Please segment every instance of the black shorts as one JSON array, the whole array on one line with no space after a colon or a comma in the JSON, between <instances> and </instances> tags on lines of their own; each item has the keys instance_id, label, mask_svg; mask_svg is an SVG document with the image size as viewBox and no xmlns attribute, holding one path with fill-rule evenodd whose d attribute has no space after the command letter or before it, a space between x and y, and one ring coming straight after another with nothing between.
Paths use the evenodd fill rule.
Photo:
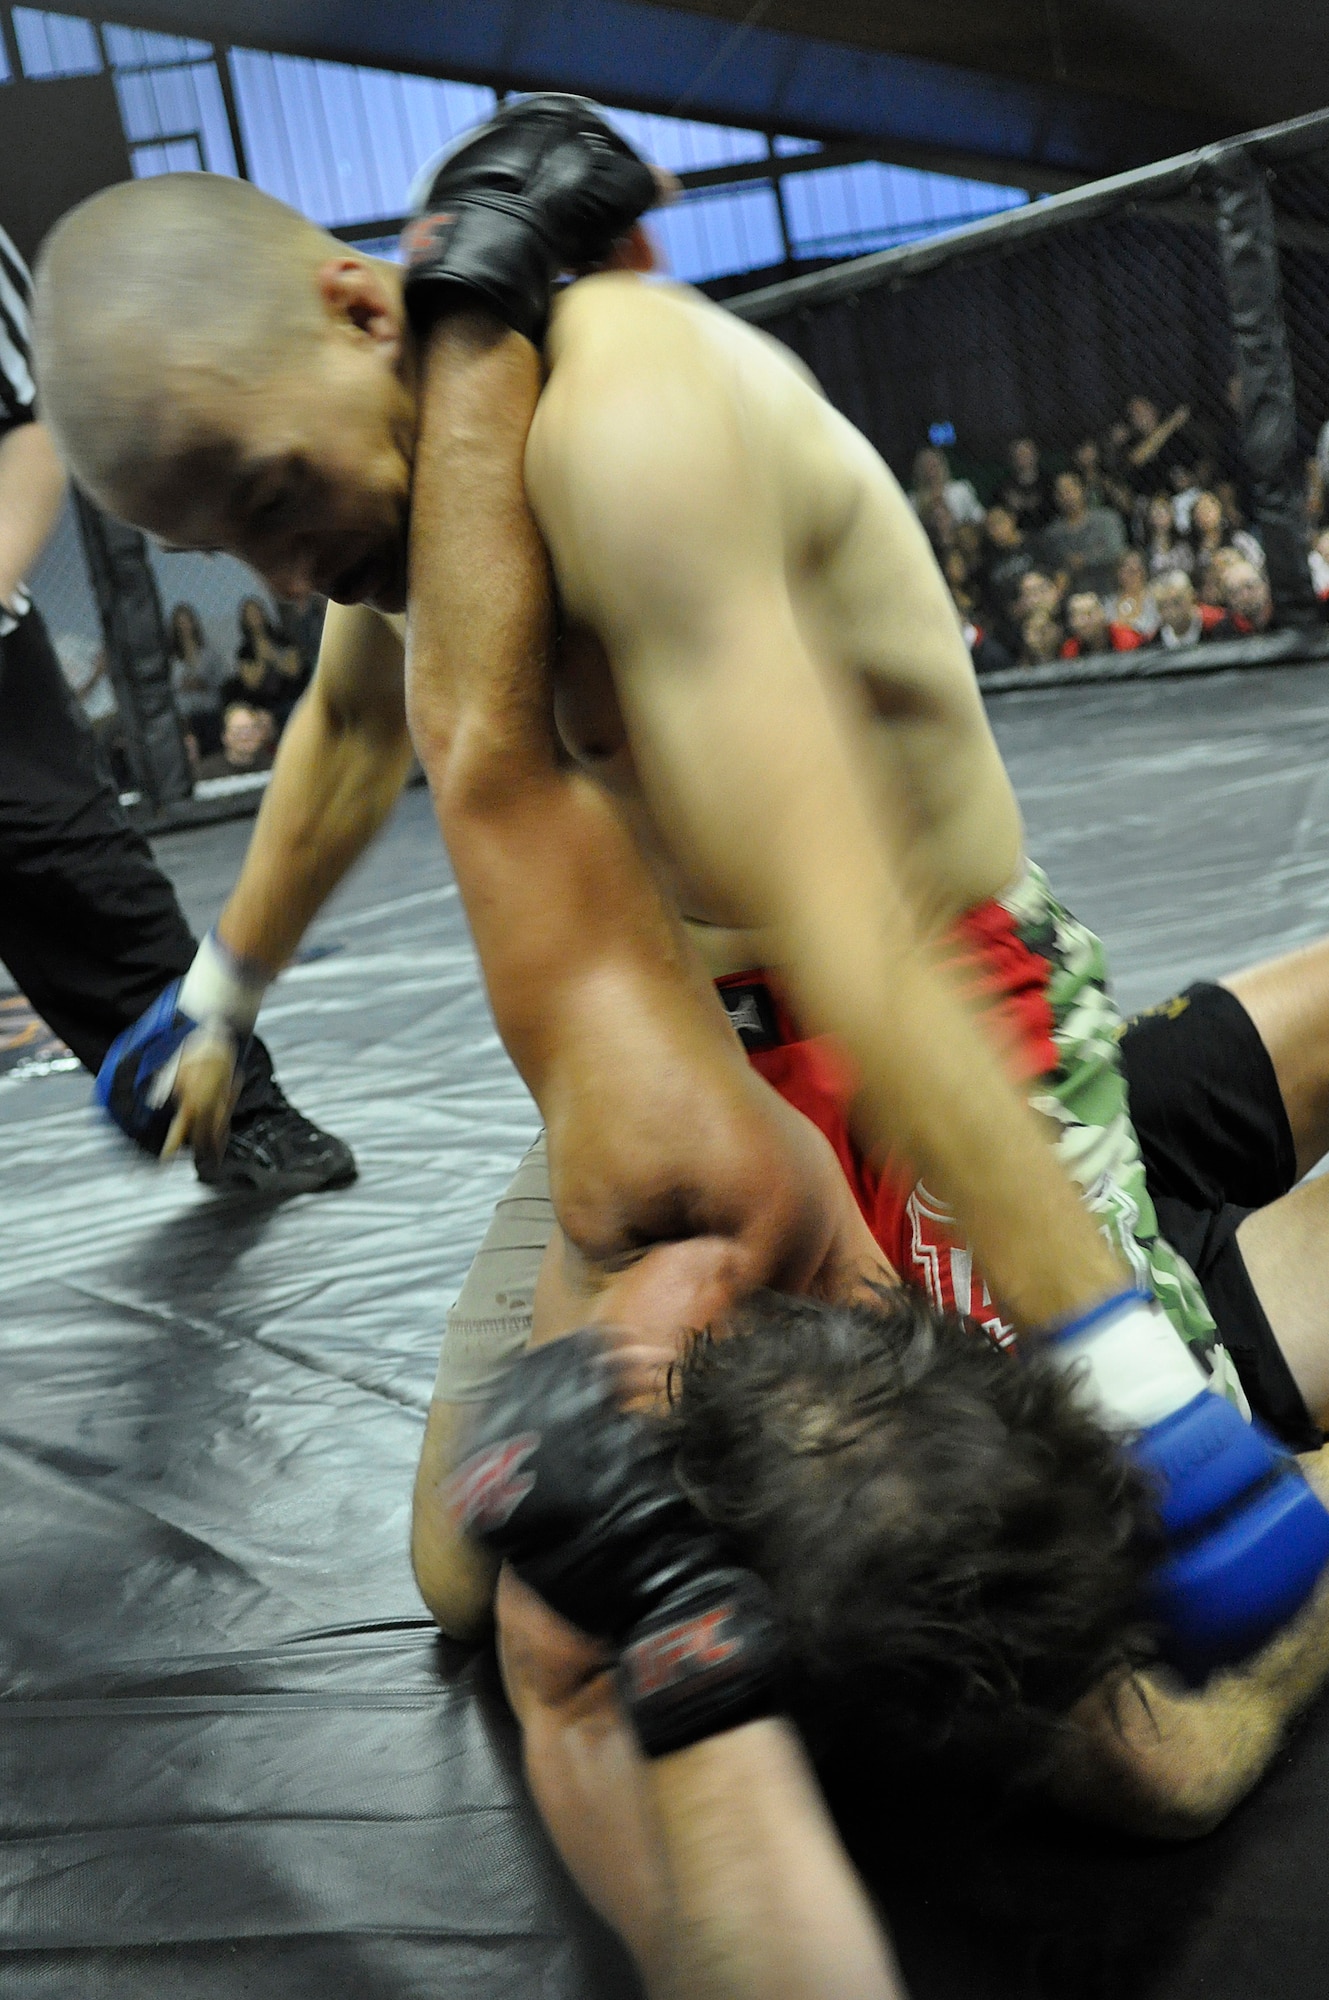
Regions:
<instances>
[{"instance_id":1,"label":"black shorts","mask_svg":"<svg viewBox=\"0 0 1329 2000\"><path fill-rule=\"evenodd\" d=\"M1162 1234L1194 1270L1255 1415L1296 1451L1314 1450L1325 1436L1313 1422L1249 1278L1236 1235L1246 1215L1287 1193L1297 1180L1294 1143L1271 1059L1247 1012L1233 994L1216 984L1197 983L1175 998L1128 1020L1120 1041L1133 1118Z\"/></svg>"}]
</instances>

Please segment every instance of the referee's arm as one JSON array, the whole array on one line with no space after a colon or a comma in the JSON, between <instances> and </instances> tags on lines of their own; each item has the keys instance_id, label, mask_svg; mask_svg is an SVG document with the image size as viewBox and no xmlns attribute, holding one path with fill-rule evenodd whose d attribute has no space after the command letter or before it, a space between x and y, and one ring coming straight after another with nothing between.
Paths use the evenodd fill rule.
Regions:
<instances>
[{"instance_id":1,"label":"referee's arm","mask_svg":"<svg viewBox=\"0 0 1329 2000\"><path fill-rule=\"evenodd\" d=\"M34 420L8 431L0 440L0 607L18 611L21 584L53 531L64 496L66 479L47 428Z\"/></svg>"},{"instance_id":2,"label":"referee's arm","mask_svg":"<svg viewBox=\"0 0 1329 2000\"><path fill-rule=\"evenodd\" d=\"M22 593L23 581L54 529L65 491L65 478L48 431L36 418L31 359L30 276L12 241L0 228L0 613L20 614L28 608Z\"/></svg>"}]
</instances>

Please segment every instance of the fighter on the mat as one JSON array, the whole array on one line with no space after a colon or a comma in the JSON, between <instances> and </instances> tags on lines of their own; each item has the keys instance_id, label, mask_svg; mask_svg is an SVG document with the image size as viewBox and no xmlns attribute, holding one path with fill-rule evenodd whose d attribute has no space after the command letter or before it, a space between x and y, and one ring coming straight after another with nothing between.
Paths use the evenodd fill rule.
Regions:
<instances>
[{"instance_id":1,"label":"fighter on the mat","mask_svg":"<svg viewBox=\"0 0 1329 2000\"><path fill-rule=\"evenodd\" d=\"M1210 1396L1203 1389L1200 1376L1191 1370L1191 1364L1185 1364L1185 1354L1181 1354L1181 1360L1177 1360L1177 1352L1182 1352L1171 1343L1171 1339L1154 1319L1148 1321L1157 1339L1157 1344L1165 1356L1161 1373L1165 1378L1161 1384L1155 1381L1155 1388L1159 1388L1163 1401L1160 1405L1155 1397L1155 1405L1149 1414L1151 1421L1145 1427L1145 1413L1137 1406L1127 1413L1131 1419L1131 1428L1153 1428L1153 1420L1159 1419L1159 1411L1165 1419L1169 1414L1169 1410L1177 1410L1177 1414L1184 1414L1187 1407L1187 1398L1193 1402L1202 1402L1211 1406L1211 1410L1220 1410L1224 1407L1216 1396ZM432 773L436 787L436 795L440 800L440 806L450 806L450 808L463 808L468 812L474 812L478 807L478 818L476 822L482 831L486 822L486 799L494 794L494 771L484 758L461 758L457 760L452 756L445 756ZM589 1200L583 1215L577 1213L575 1202L564 1202L564 1220L572 1221L572 1235L579 1240L583 1247L594 1251L594 1239L584 1226L587 1216L598 1216L601 1221L604 1214L604 1200L608 1200L608 1206L613 1207L610 1198L618 1185L618 1173L626 1157L630 1152L630 1148L618 1148L618 1158L607 1160L600 1176L603 1200ZM1127 1308L1123 1314L1118 1314L1113 1322L1099 1322L1098 1328L1090 1328L1081 1338L1081 1343L1089 1345L1089 1366L1105 1376L1111 1376L1111 1355L1109 1351L1117 1339L1124 1318L1132 1318L1139 1333L1139 1316L1134 1308ZM1269 1482L1269 1491L1279 1485L1279 1490L1287 1490L1289 1484L1277 1467L1265 1458L1259 1465L1259 1477L1248 1465L1241 1476L1253 1491L1259 1482ZM453 733L458 715L458 704L453 694L447 698L450 702L450 712L445 730L440 730L440 735L431 742L428 732L424 732L424 748L435 750L442 741L449 752L453 752L460 737L460 732ZM524 1000L520 1004L529 1017L533 1007L536 1017L540 1011L540 989L537 982L532 987L529 982L525 982L520 989L524 994ZM516 852L516 861L512 849L504 847L502 854L502 867L506 872L502 879L507 888L512 888L512 870L516 869L520 873L520 847ZM548 943L548 910L544 908L536 908L534 915L534 930L537 942L543 929ZM606 1151L616 1135L610 1126L599 1125L598 1129L600 1149ZM582 1165L579 1185L583 1187L594 1179L594 1160L586 1160ZM1245 1493L1248 1489L1240 1483L1224 1495L1227 1502L1242 1502L1245 1507ZM1097 1389L1105 1405L1111 1404L1111 1382L1097 1382ZM672 1213L664 1217L664 1226L669 1233L669 1226L673 1225L673 1234L679 1234L679 1214ZM683 1235L684 1240L672 1247L680 1254L691 1248L691 1237L686 1229ZM1090 1011L1100 1015L1095 1019L1095 1033L1100 1039L1103 1028L1103 1020L1095 1002ZM1181 1589L1185 1597L1185 1589L1193 1587L1194 1577L1182 1575L1181 1580ZM620 827L616 821L606 817L600 801L600 820L617 828L620 837ZM508 524L512 524L512 497L509 489L506 493L506 504L508 504ZM537 813L534 817L534 830L544 833L544 823ZM1202 1509L1196 1526L1209 1527L1207 1516ZM1092 980L1086 980L1082 991L1091 994L1096 991ZM636 1231L637 1239L650 1237L650 1227L643 1231L639 1225ZM573 1189L579 1181L575 1171L571 1173L568 1182ZM522 808L522 814L528 823L528 831L532 817L528 808ZM607 992L612 992L612 981L609 986L600 992L600 1007ZM1304 1514L1306 1513L1298 1493L1295 1497L1295 1505ZM1109 1354L1109 1364L1103 1368L1099 1363L1103 1354ZM556 1130L556 1118L550 1113L550 1130ZM590 796L590 790L578 782L583 796ZM484 579L487 587L492 581L492 569ZM560 1104L559 1108L565 1116L568 1112L568 1104ZM498 626L502 626L503 618L501 605L498 614ZM607 1238L602 1238L602 1243L607 1250L612 1247ZM593 1093L588 1108L597 1108ZM589 1120L588 1129L594 1131L594 1120ZM861 1036L861 1041L871 1042L871 1036ZM554 1146L554 1154L558 1155L558 1141ZM618 1222L622 1223L622 1212L618 1212ZM473 634L469 634L465 642L471 642ZM470 899L474 905L474 885ZM492 724L486 724L486 728L492 733ZM1117 1097L1117 1112L1122 1109ZM1208 1506L1213 1503L1213 1496L1209 1496ZM653 1228L660 1229L660 1222L656 1222ZM1107 1349L1102 1343L1107 1335ZM1053 1026L1064 1026L1059 1022L1053 1022ZM558 1101L558 1092L554 1092L554 1100ZM806 943L808 938L801 938L800 942ZM945 999L945 988L939 988L943 994ZM916 1149L912 1156L919 1158ZM473 741L469 748L477 748ZM965 1031L961 1025L961 1039ZM272 958L267 959L268 964L272 964ZM463 627L467 620L460 620ZM498 786L498 792L502 792L502 786ZM971 1214L977 1214L977 1210L971 1210ZM1251 1506L1255 1506L1255 1500L1251 1500ZM1191 1632L1191 1638L1195 1638L1195 1632ZM1014 927L1010 925L1006 934ZM464 714L464 704L462 704L462 714ZM531 648L526 648L527 655ZM1100 1357L1095 1361L1095 1354ZM1202 1385L1197 1391L1197 1384ZM484 748L484 744L480 744L480 748ZM1068 969L1063 966L1063 972ZM874 1073L869 1070L869 1076ZM636 1172L640 1173L640 1167Z\"/></svg>"}]
</instances>

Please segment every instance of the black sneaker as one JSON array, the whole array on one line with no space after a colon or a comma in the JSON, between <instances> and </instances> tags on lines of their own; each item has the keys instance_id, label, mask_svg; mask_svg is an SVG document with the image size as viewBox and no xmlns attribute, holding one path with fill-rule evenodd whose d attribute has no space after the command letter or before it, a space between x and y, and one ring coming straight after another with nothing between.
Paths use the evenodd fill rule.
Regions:
<instances>
[{"instance_id":1,"label":"black sneaker","mask_svg":"<svg viewBox=\"0 0 1329 2000\"><path fill-rule=\"evenodd\" d=\"M222 1159L214 1166L198 1165L198 1176L205 1184L224 1192L249 1192L273 1198L347 1186L357 1178L357 1165L349 1146L333 1135L326 1133L283 1099L243 1115L233 1127Z\"/></svg>"}]
</instances>

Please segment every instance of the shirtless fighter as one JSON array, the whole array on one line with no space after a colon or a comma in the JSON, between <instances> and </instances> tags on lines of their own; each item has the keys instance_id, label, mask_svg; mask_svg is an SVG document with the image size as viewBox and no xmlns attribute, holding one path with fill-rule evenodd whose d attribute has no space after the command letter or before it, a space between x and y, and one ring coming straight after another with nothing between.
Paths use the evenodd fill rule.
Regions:
<instances>
[{"instance_id":1,"label":"shirtless fighter","mask_svg":"<svg viewBox=\"0 0 1329 2000\"><path fill-rule=\"evenodd\" d=\"M1241 1391L1194 1277L1160 1237L1127 1113L1099 947L1020 861L1019 819L942 585L911 512L882 464L778 348L693 297L616 273L574 284L555 306L546 347L549 373L525 445L525 495L484 456L506 424L524 438L540 379L533 345L444 319L423 393L396 273L356 255L244 184L189 174L116 188L75 210L53 234L39 272L39 370L49 418L87 486L121 512L191 545L231 547L291 595L315 583L389 607L403 601L403 537L413 499L411 718L436 797L465 789L472 745L457 727L457 694L521 609L493 598L493 551L477 562L467 535L525 533L528 495L552 559L564 617L554 702L565 741L594 772L727 973L773 960L798 1015L837 1034L859 1069L854 1114L881 1154L893 1148L905 1174L866 1165L845 1128L849 1085L824 1052L759 1062L832 1138L877 1239L897 1267L1005 1336L1003 1313L1034 1332L1108 1305L1108 1319L1076 1334L1149 1383L1147 1421L1187 1406L1197 1377L1182 1340L1204 1353L1211 1381L1240 1403ZM224 1052L333 881L387 809L408 755L395 641L363 610L335 622L313 695L288 738L241 878L190 1000ZM442 167L406 285L418 311L477 294L529 333L540 331L551 270L587 261L597 156L619 174L627 151L577 100L535 100L504 114ZM174 994L120 1073L132 1111L176 1030ZM492 386L465 439L448 389L473 358ZM1044 1114L1103 1231L1094 1230L997 1053ZM588 1097L586 1161L632 1152L633 1134L596 1128ZM606 1170L590 1165L589 1187L554 1188L561 1213L598 1199ZM760 1012L776 1004L763 981L738 997ZM981 1027L955 994L958 982L986 1004ZM1126 1269L1167 1308L1126 1290Z\"/></svg>"},{"instance_id":2,"label":"shirtless fighter","mask_svg":"<svg viewBox=\"0 0 1329 2000\"><path fill-rule=\"evenodd\" d=\"M1199 1287L1158 1235L1125 1107L1098 947L1022 860L1019 818L948 599L917 522L886 468L781 349L692 295L617 272L573 284L554 305L543 350L547 376L525 451L525 489L551 558L562 611L555 707L564 742L602 784L708 945L713 974L776 963L793 1013L847 1050L857 1083L824 1062L797 1101L821 1120L854 1173L845 1103L876 1155L895 1152L917 1197L892 1215L894 1261L987 1322L1049 1328L1121 1292L1128 1273L1232 1382ZM565 166L597 124L574 100L533 100L507 112L440 169L405 290L400 272L357 254L243 183L189 174L112 188L68 215L47 244L38 279L39 363L46 413L81 480L111 508L182 545L233 549L290 596L315 586L362 605L332 619L316 685L287 734L242 879L186 988L187 1020L214 1025L222 1060L325 894L386 813L409 758L399 645L368 606L401 609L410 524L413 624L408 703L416 746L437 790L455 756L453 700L471 612L487 581L467 566L466 523L515 499L465 450L434 480L429 455L448 443L448 381L466 353L457 322L442 321L426 377L406 313L478 296L531 334L543 328L552 232L566 264L590 262L583 180ZM542 365L533 344L494 330L494 395L470 442L528 413ZM107 1086L127 1123L179 1049L174 993ZM504 282L477 286L475 241L488 231ZM181 1129L208 1125L180 1072ZM1155 1309L1121 1306L1147 1347ZM979 1028L962 994L991 1003ZM425 584L447 601L420 616Z\"/></svg>"},{"instance_id":3,"label":"shirtless fighter","mask_svg":"<svg viewBox=\"0 0 1329 2000\"><path fill-rule=\"evenodd\" d=\"M502 543L487 547L481 538L478 548L480 560L469 597L460 604L442 607L449 613L451 638L444 638L439 647L447 658L451 670L434 692L433 736L427 726L419 731L426 753L442 751L446 754L427 756L446 831L459 858L466 844L459 832L458 814L471 819L483 848L498 851L498 873L490 876L487 888L478 888L473 865L458 858L459 877L470 879L470 889L464 888L474 921L479 913L485 918L491 935L488 947L481 938L481 949L499 1010L504 1013L514 1005L518 1010L515 1024L510 1018L503 1029L512 1044L523 1025L546 1054L560 1041L544 1023L560 1017L560 1009L552 1004L564 982L557 946L566 942L566 927L553 920L547 902L538 895L521 905L516 892L532 871L522 866L524 858L536 853L551 827L545 812L548 802L547 790L536 787L518 813L523 839L513 844L506 839L495 844L490 818L495 801L507 798L508 790L497 775L503 773L505 757L488 755L497 745L501 752L513 746L504 739L504 728L509 728L518 704L501 701L476 725L459 696L466 688L467 647L473 671L476 658L489 659L496 634L511 649L514 627L520 627L520 617L513 616L513 606L529 605L531 596L529 575L525 580L525 591L511 595L493 587L495 578L502 575ZM728 1244L733 1240L736 1191L745 1187L741 1161L748 1148L741 1146L731 1151L721 1145L711 1157L722 1167L723 1208L727 1204L724 1226L704 1227L707 1212L703 1203L694 1209L686 1173L643 1186L643 1161L639 1157L634 1170L634 1148L624 1130L634 1111L633 1100L619 1107L620 1119L603 1115L614 1110L612 1095L607 1099L597 1085L599 1069L595 1058L614 1023L632 1019L631 1009L625 1017L617 1003L624 997L622 953L626 945L641 936L630 909L624 909L620 898L605 894L589 864L589 853L584 843L570 834L566 847L581 894L576 913L579 923L607 913L622 921L610 926L620 942L608 961L609 973L602 968L591 982L591 1019L596 1025L594 1034L583 1030L580 1038L583 1061L582 1084L576 1091L546 1087L539 1091L549 1121L557 1187L560 1156L571 1160L561 1209L570 1234L574 1253L580 1252L584 1270L607 1258L612 1271L615 1240L622 1244L622 1231L627 1230L627 1242L655 1241L661 1234L677 1239L665 1246L670 1256L686 1266L699 1249L704 1267L714 1276L717 1253L723 1266ZM537 954L546 953L545 972L550 976L548 985L524 972L509 995L501 971L505 949L503 922L499 922L495 931L495 916L506 912L518 918L517 932L527 931ZM594 812L594 824L608 837L619 842L620 853L631 854L630 848L624 848L622 821L612 812L607 810L601 793L583 780L576 780L573 789L581 810ZM486 502L493 499L481 480L466 497L478 497L481 504L468 511L469 530L455 515L445 520L443 536L444 554L456 555L459 544L465 550L467 533L486 519ZM682 1100L675 1100L671 1115L658 1122L655 1130L676 1144L680 1134L693 1135L694 1128L685 1115L681 1117ZM503 467L503 477L495 489L504 500L506 515L502 507L490 513L506 529L520 529L521 523L514 515L508 478L510 467ZM905 987L917 997L919 979L925 980L931 969L917 954L907 949L909 969ZM519 662L529 672L543 654L544 634L538 633L538 644L515 647ZM654 1207L654 1216L638 1217L621 1192L625 1184ZM330 748L344 752L333 775L344 780L354 769L353 759L345 754L345 743L333 741ZM283 920L289 922L291 913L279 904L268 912L268 922L275 926L278 937ZM512 356L505 357L500 349L481 353L481 364L497 364L501 372ZM260 966L275 966L284 954L279 949L268 954L254 952ZM761 1266L750 1261L742 1265L739 1274L744 1283L752 1283ZM683 1075L683 1067L691 1068L691 1057L685 1066L669 1066L667 1072L671 1084ZM440 463L448 458L449 434L446 429L437 454ZM516 402L533 381L529 369L525 379L518 378ZM798 1243L800 1230L796 1229L787 1238L783 1226L778 1233L780 1242ZM677 1296L665 1314L676 1325L679 1317ZM450 441L469 443L464 421ZM629 1273L638 1282L648 1260L643 1258ZM698 1119L695 1130L706 1135L710 1121L704 1114ZM879 1985L871 1987L864 1983L845 1990L860 1992L886 1990ZM345 738L345 710L334 711L334 721L343 725L340 734ZM751 1743L752 1739L739 1730L720 1740L728 1743L733 1737ZM814 1277L823 1266L815 1260L804 1268ZM578 1150L578 1133L586 1133L589 1149ZM694 1324L703 1314L690 1304L687 1311ZM588 1712L583 1703L576 1719L583 1724L588 1721ZM602 1727L598 1733L602 1750L610 1740ZM966 1031L965 1016L957 1011L960 1035ZM806 1990L825 1992L833 1990L823 1982ZM439 622L440 607L435 601L429 615ZM417 492L417 541L421 530L419 496ZM524 436L526 412L522 412L518 438ZM903 857L898 856L903 878L909 878ZM595 1158L597 1148L603 1164L596 1175ZM612 1223L607 1223L607 1209L617 1208ZM528 1726L528 1743L540 1732ZM362 646L367 635L361 625L359 639ZM1196 1377L1189 1377L1186 1386L1193 1390ZM824 1229L820 1241L829 1255ZM797 932L795 936L805 942L807 931ZM385 650L379 657L382 663L391 657ZM804 1258L807 1254L807 1236L804 1228ZM855 772L851 758L849 767L851 781ZM751 610L750 592L743 599ZM1203 1400L1216 1404L1218 1399L1205 1396ZM575 1253L573 1265L574 1277L578 1272ZM751 1195L750 1163L747 1193ZM477 473L473 463L471 476L474 483ZM702 1226L689 1218L701 1216ZM202 470L207 471L207 457L205 452ZM472 541L470 552L475 553L478 546ZM453 470L459 469L454 451ZM219 1008L219 1015L224 1024L225 1012ZM437 631L430 636L439 644ZM1083 983L1092 989L1092 978ZM313 816L306 810L305 823ZM473 421L472 412L465 413L468 420ZM602 1228L597 1241L595 1228ZM704 1286L698 1297L706 1297ZM507 995L500 1004L499 993ZM477 920L477 937L482 926ZM420 470L427 470L424 458ZM663 1761L672 1767L672 1758ZM939 990L946 996L944 983ZM448 407L456 409L455 399ZM564 905L559 916L567 914ZM439 482L446 490L446 479ZM579 1038L572 1036L573 1047ZM661 1197L662 1184L667 1193Z\"/></svg>"}]
</instances>

